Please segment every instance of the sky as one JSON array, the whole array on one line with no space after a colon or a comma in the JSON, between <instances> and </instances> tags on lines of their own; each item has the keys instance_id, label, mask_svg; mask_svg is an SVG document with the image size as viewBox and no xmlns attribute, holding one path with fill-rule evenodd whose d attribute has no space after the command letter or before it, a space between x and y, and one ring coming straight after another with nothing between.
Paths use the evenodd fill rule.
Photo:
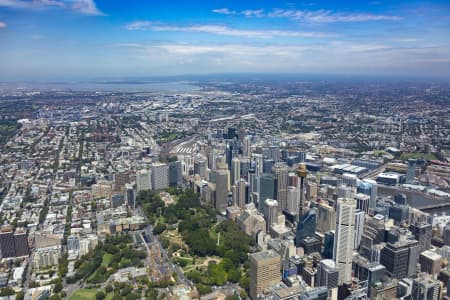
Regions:
<instances>
[{"instance_id":1,"label":"sky","mask_svg":"<svg viewBox=\"0 0 450 300\"><path fill-rule=\"evenodd\" d=\"M0 0L0 81L29 80L49 80L209 74L243 73L286 74L317 74L427 76L450 78L450 4L449 0L435 1L382 1L324 1L206 0L201 1L171 0L159 1L109 0Z\"/></svg>"}]
</instances>

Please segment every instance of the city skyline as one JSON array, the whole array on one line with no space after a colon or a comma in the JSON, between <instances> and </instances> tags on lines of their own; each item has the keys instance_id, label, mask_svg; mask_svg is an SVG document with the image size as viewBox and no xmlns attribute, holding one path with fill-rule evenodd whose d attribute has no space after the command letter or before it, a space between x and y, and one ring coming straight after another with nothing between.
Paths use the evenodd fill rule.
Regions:
<instances>
[{"instance_id":1,"label":"city skyline","mask_svg":"<svg viewBox=\"0 0 450 300\"><path fill-rule=\"evenodd\" d=\"M379 1L331 3L317 1L288 3L279 1L249 2L226 1L185 3L181 1L166 3L155 3L79 0L70 1L42 0L29 1L13 0L0 0L0 76L0 80L48 80L104 77L192 75L218 73L266 73L370 75L421 76L450 77L450 39L447 33L450 27L450 5L444 1L423 2L419 1L397 1L388 3Z\"/></svg>"}]
</instances>

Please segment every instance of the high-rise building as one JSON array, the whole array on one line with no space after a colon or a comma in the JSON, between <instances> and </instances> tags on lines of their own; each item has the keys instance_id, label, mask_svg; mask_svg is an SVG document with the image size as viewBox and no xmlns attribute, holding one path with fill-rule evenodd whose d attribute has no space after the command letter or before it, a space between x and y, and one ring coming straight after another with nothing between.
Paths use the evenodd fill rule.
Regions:
<instances>
[{"instance_id":1,"label":"high-rise building","mask_svg":"<svg viewBox=\"0 0 450 300\"><path fill-rule=\"evenodd\" d=\"M120 190L124 185L131 182L131 175L129 171L123 170L118 170L114 175L114 181L116 190Z\"/></svg>"},{"instance_id":2,"label":"high-rise building","mask_svg":"<svg viewBox=\"0 0 450 300\"><path fill-rule=\"evenodd\" d=\"M432 225L428 223L422 222L418 222L410 225L410 230L413 234L415 237L415 239L419 241L420 247L420 252L430 249L431 245L432 231Z\"/></svg>"},{"instance_id":3,"label":"high-rise building","mask_svg":"<svg viewBox=\"0 0 450 300\"><path fill-rule=\"evenodd\" d=\"M347 186L350 187L356 187L357 185L358 178L355 174L345 173L342 176L342 183Z\"/></svg>"},{"instance_id":4,"label":"high-rise building","mask_svg":"<svg viewBox=\"0 0 450 300\"><path fill-rule=\"evenodd\" d=\"M288 188L287 195L287 212L288 212L293 215L298 215L299 205L299 190L297 187L293 186L289 186Z\"/></svg>"},{"instance_id":5,"label":"high-rise building","mask_svg":"<svg viewBox=\"0 0 450 300\"><path fill-rule=\"evenodd\" d=\"M240 180L240 160L236 157L232 159L231 166L231 185L234 185L239 178Z\"/></svg>"},{"instance_id":6,"label":"high-rise building","mask_svg":"<svg viewBox=\"0 0 450 300\"><path fill-rule=\"evenodd\" d=\"M279 205L279 211L281 212L286 210L287 206L287 198L288 176L288 168L286 164L282 163L276 163L273 168L273 172L275 176L276 186L276 200L278 201Z\"/></svg>"},{"instance_id":7,"label":"high-rise building","mask_svg":"<svg viewBox=\"0 0 450 300\"><path fill-rule=\"evenodd\" d=\"M395 224L401 225L408 221L409 213L409 206L404 205L400 205L394 204L394 206L390 207L389 208L389 218L394 220Z\"/></svg>"},{"instance_id":8,"label":"high-rise building","mask_svg":"<svg viewBox=\"0 0 450 300\"><path fill-rule=\"evenodd\" d=\"M435 252L429 250L425 250L427 251L422 252L419 257L419 261L422 273L423 272L425 272L432 275L438 275L441 270L442 260L442 256L438 254Z\"/></svg>"},{"instance_id":9,"label":"high-rise building","mask_svg":"<svg viewBox=\"0 0 450 300\"><path fill-rule=\"evenodd\" d=\"M330 259L324 259L320 261L320 262L317 269L317 286L325 286L329 289L337 288L338 286L338 269L337 269L335 261L334 261Z\"/></svg>"},{"instance_id":10,"label":"high-rise building","mask_svg":"<svg viewBox=\"0 0 450 300\"><path fill-rule=\"evenodd\" d=\"M183 182L182 173L182 165L181 161L177 161L173 162L170 162L169 165L169 185L172 186L181 186Z\"/></svg>"},{"instance_id":11,"label":"high-rise building","mask_svg":"<svg viewBox=\"0 0 450 300\"><path fill-rule=\"evenodd\" d=\"M1 254L3 258L8 258L15 257L16 255L16 251L15 247L13 230L12 226L6 225L0 229L0 246Z\"/></svg>"},{"instance_id":12,"label":"high-rise building","mask_svg":"<svg viewBox=\"0 0 450 300\"><path fill-rule=\"evenodd\" d=\"M273 168L275 164L275 161L271 159L264 159L263 162L263 168L262 172L265 173L271 173Z\"/></svg>"},{"instance_id":13,"label":"high-rise building","mask_svg":"<svg viewBox=\"0 0 450 300\"><path fill-rule=\"evenodd\" d=\"M266 199L264 203L264 215L266 222L266 232L270 232L270 227L275 223L277 223L278 217L278 203L276 200L272 199Z\"/></svg>"},{"instance_id":14,"label":"high-rise building","mask_svg":"<svg viewBox=\"0 0 450 300\"><path fill-rule=\"evenodd\" d=\"M275 163L279 161L280 155L280 150L278 146L272 145L267 148L268 150L268 157L273 160L275 161Z\"/></svg>"},{"instance_id":15,"label":"high-rise building","mask_svg":"<svg viewBox=\"0 0 450 300\"><path fill-rule=\"evenodd\" d=\"M247 179L248 173L252 166L251 165L251 161L248 157L244 157L240 159L240 178L244 178Z\"/></svg>"},{"instance_id":16,"label":"high-rise building","mask_svg":"<svg viewBox=\"0 0 450 300\"><path fill-rule=\"evenodd\" d=\"M243 155L246 156L250 156L251 152L251 142L249 136L245 136L247 137L244 137L243 142Z\"/></svg>"},{"instance_id":17,"label":"high-rise building","mask_svg":"<svg viewBox=\"0 0 450 300\"><path fill-rule=\"evenodd\" d=\"M300 218L303 215L305 202L304 200L305 196L305 185L304 181L307 175L307 170L305 165L304 164L300 164L297 170L297 174L300 178L299 195L299 212L298 214Z\"/></svg>"},{"instance_id":18,"label":"high-rise building","mask_svg":"<svg viewBox=\"0 0 450 300\"><path fill-rule=\"evenodd\" d=\"M335 237L334 231L329 231L324 234L324 246L323 257L326 259L331 259L333 258L334 242L334 235Z\"/></svg>"},{"instance_id":19,"label":"high-rise building","mask_svg":"<svg viewBox=\"0 0 450 300\"><path fill-rule=\"evenodd\" d=\"M18 257L27 256L29 255L28 236L26 230L23 228L17 228L14 234L14 238L15 256Z\"/></svg>"},{"instance_id":20,"label":"high-rise building","mask_svg":"<svg viewBox=\"0 0 450 300\"><path fill-rule=\"evenodd\" d=\"M443 232L443 240L445 245L450 246L450 224L448 224L444 227Z\"/></svg>"},{"instance_id":21,"label":"high-rise building","mask_svg":"<svg viewBox=\"0 0 450 300\"><path fill-rule=\"evenodd\" d=\"M130 184L126 184L125 187L126 188L125 193L126 200L127 206L131 208L135 208L136 196L134 188L134 186Z\"/></svg>"},{"instance_id":22,"label":"high-rise building","mask_svg":"<svg viewBox=\"0 0 450 300\"><path fill-rule=\"evenodd\" d=\"M406 177L405 179L405 183L410 184L414 182L414 180L416 169L416 160L412 159L409 159L407 163L408 164L407 169Z\"/></svg>"},{"instance_id":23,"label":"high-rise building","mask_svg":"<svg viewBox=\"0 0 450 300\"><path fill-rule=\"evenodd\" d=\"M261 212L263 211L264 203L266 199L274 199L275 197L275 182L274 175L269 173L264 173L258 178L259 194L259 199L260 199L259 203L258 208Z\"/></svg>"},{"instance_id":24,"label":"high-rise building","mask_svg":"<svg viewBox=\"0 0 450 300\"><path fill-rule=\"evenodd\" d=\"M384 224L385 217L381 215L376 215L373 217L365 216L365 221L364 230L361 239L359 251L360 254L365 257L370 261L368 262L373 262L377 261L376 257L376 253L374 249L375 245L382 243L384 240L385 229Z\"/></svg>"},{"instance_id":25,"label":"high-rise building","mask_svg":"<svg viewBox=\"0 0 450 300\"><path fill-rule=\"evenodd\" d=\"M252 158L254 165L255 173L257 177L258 177L262 176L263 172L264 165L263 162L263 155L254 153L252 154Z\"/></svg>"},{"instance_id":26,"label":"high-rise building","mask_svg":"<svg viewBox=\"0 0 450 300\"><path fill-rule=\"evenodd\" d=\"M320 202L317 206L317 226L316 230L321 233L324 233L332 230L334 231L335 230L336 220L335 221L336 216L335 209L331 206L324 202Z\"/></svg>"},{"instance_id":27,"label":"high-rise building","mask_svg":"<svg viewBox=\"0 0 450 300\"><path fill-rule=\"evenodd\" d=\"M163 163L153 163L151 167L151 172L152 186L154 190L160 190L168 188L169 184L168 179L168 174L169 168L167 164Z\"/></svg>"},{"instance_id":28,"label":"high-rise building","mask_svg":"<svg viewBox=\"0 0 450 300\"><path fill-rule=\"evenodd\" d=\"M417 278L414 279L413 282L411 297L412 300L437 300L441 299L441 285L439 281L434 279L428 274L424 273L420 273Z\"/></svg>"},{"instance_id":29,"label":"high-rise building","mask_svg":"<svg viewBox=\"0 0 450 300\"><path fill-rule=\"evenodd\" d=\"M376 203L377 197L377 190L378 186L376 181L369 179L365 179L362 181L358 181L357 184L357 192L360 193L367 195L370 197L369 205L369 209L373 211L376 207L377 201Z\"/></svg>"},{"instance_id":30,"label":"high-rise building","mask_svg":"<svg viewBox=\"0 0 450 300\"><path fill-rule=\"evenodd\" d=\"M354 242L356 202L354 199L342 198L337 199L336 226L334 242L333 258L337 265L339 272L339 285L346 283L350 283L352 278L352 263Z\"/></svg>"},{"instance_id":31,"label":"high-rise building","mask_svg":"<svg viewBox=\"0 0 450 300\"><path fill-rule=\"evenodd\" d=\"M354 197L357 203L357 209L359 209L366 213L367 214L369 213L370 199L371 198L367 195L361 193L357 193Z\"/></svg>"},{"instance_id":32,"label":"high-rise building","mask_svg":"<svg viewBox=\"0 0 450 300\"><path fill-rule=\"evenodd\" d=\"M223 213L225 212L227 207L228 207L228 196L230 188L230 173L228 169L219 169L215 171L216 186L215 209L220 212Z\"/></svg>"},{"instance_id":33,"label":"high-rise building","mask_svg":"<svg viewBox=\"0 0 450 300\"><path fill-rule=\"evenodd\" d=\"M365 212L359 209L357 209L355 213L355 230L354 245L354 249L358 249L359 247L364 228L365 220Z\"/></svg>"},{"instance_id":34,"label":"high-rise building","mask_svg":"<svg viewBox=\"0 0 450 300\"><path fill-rule=\"evenodd\" d=\"M247 182L243 179L239 179L236 183L235 187L236 191L236 197L234 200L236 205L243 210L245 205L246 203L247 205L248 193L248 186Z\"/></svg>"},{"instance_id":35,"label":"high-rise building","mask_svg":"<svg viewBox=\"0 0 450 300\"><path fill-rule=\"evenodd\" d=\"M260 252L254 253L250 255L250 296L252 300L256 300L262 293L272 285L277 283L281 281L281 258L279 254L272 250L267 250Z\"/></svg>"},{"instance_id":36,"label":"high-rise building","mask_svg":"<svg viewBox=\"0 0 450 300\"><path fill-rule=\"evenodd\" d=\"M78 237L77 236L70 235L67 239L67 247L68 251L79 251L80 249L80 242Z\"/></svg>"},{"instance_id":37,"label":"high-rise building","mask_svg":"<svg viewBox=\"0 0 450 300\"><path fill-rule=\"evenodd\" d=\"M302 300L327 300L328 298L328 289L325 287L318 287L311 289L300 294L299 298L297 299Z\"/></svg>"},{"instance_id":38,"label":"high-rise building","mask_svg":"<svg viewBox=\"0 0 450 300\"><path fill-rule=\"evenodd\" d=\"M194 175L198 175L205 180L206 176L207 163L206 161L203 157L196 157L196 159L194 161Z\"/></svg>"},{"instance_id":39,"label":"high-rise building","mask_svg":"<svg viewBox=\"0 0 450 300\"><path fill-rule=\"evenodd\" d=\"M123 194L119 194L119 193L111 196L111 206L114 208L116 208L124 204L125 203L125 199Z\"/></svg>"},{"instance_id":40,"label":"high-rise building","mask_svg":"<svg viewBox=\"0 0 450 300\"><path fill-rule=\"evenodd\" d=\"M296 232L295 243L297 247L300 247L300 241L306 237L313 237L315 234L316 227L317 213L315 208L312 208L306 213L301 216L297 226Z\"/></svg>"},{"instance_id":41,"label":"high-rise building","mask_svg":"<svg viewBox=\"0 0 450 300\"><path fill-rule=\"evenodd\" d=\"M150 190L152 189L151 180L151 172L148 170L141 170L137 172L136 177L137 191L139 192L145 190Z\"/></svg>"},{"instance_id":42,"label":"high-rise building","mask_svg":"<svg viewBox=\"0 0 450 300\"><path fill-rule=\"evenodd\" d=\"M388 242L385 247L381 250L380 257L380 263L386 267L388 273L391 277L399 279L410 276L414 275L416 271L416 267L419 255L419 245L418 241L414 240L406 239L403 236L402 239L394 243Z\"/></svg>"}]
</instances>

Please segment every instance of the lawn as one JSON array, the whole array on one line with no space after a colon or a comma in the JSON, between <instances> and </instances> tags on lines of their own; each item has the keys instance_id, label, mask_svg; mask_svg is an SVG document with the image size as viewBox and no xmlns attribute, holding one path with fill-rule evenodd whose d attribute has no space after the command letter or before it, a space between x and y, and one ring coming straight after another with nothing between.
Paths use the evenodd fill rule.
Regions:
<instances>
[{"instance_id":1,"label":"lawn","mask_svg":"<svg viewBox=\"0 0 450 300\"><path fill-rule=\"evenodd\" d=\"M107 253L105 253L102 258L102 262L101 265L107 267L111 262L113 258L113 254Z\"/></svg>"},{"instance_id":2,"label":"lawn","mask_svg":"<svg viewBox=\"0 0 450 300\"><path fill-rule=\"evenodd\" d=\"M78 289L67 299L72 300L95 300L97 291L96 289Z\"/></svg>"}]
</instances>

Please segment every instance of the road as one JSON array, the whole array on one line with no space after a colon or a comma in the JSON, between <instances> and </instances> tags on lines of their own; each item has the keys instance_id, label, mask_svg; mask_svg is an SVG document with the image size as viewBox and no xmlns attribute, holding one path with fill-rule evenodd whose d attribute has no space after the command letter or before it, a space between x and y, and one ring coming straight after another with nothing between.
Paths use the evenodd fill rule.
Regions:
<instances>
[{"instance_id":1,"label":"road","mask_svg":"<svg viewBox=\"0 0 450 300\"><path fill-rule=\"evenodd\" d=\"M146 234L149 238L149 243L157 243L165 260L170 264L171 270L177 274L177 283L182 283L191 287L193 287L193 286L192 282L188 279L187 279L182 270L179 266L175 265L171 259L170 259L166 250L162 245L158 238L157 237L153 235L153 230L152 225L149 224L144 230ZM143 211L141 207L139 206L136 210L140 215L144 217L147 222L148 222L148 220Z\"/></svg>"}]
</instances>

